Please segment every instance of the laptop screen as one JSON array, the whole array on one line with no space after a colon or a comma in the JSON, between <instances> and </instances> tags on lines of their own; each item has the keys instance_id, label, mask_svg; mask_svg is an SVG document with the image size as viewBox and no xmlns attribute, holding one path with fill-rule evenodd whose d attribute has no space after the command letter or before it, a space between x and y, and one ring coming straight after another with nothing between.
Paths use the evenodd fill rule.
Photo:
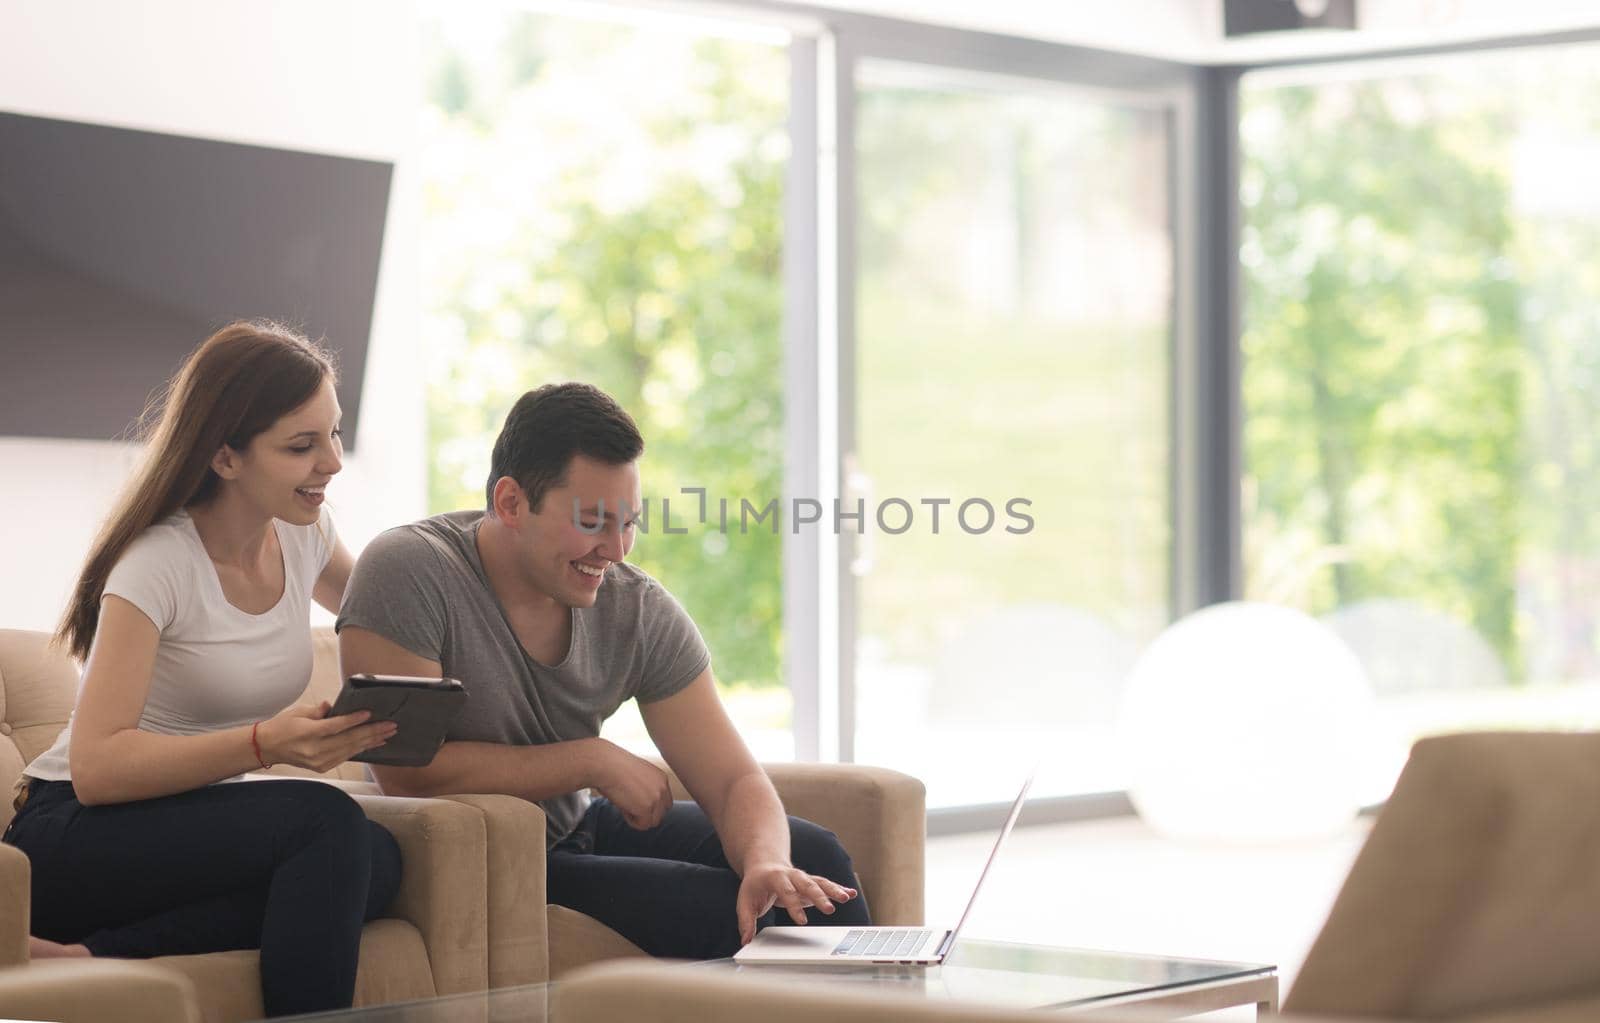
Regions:
<instances>
[{"instance_id":1,"label":"laptop screen","mask_svg":"<svg viewBox=\"0 0 1600 1023\"><path fill-rule=\"evenodd\" d=\"M951 934L946 950L952 947L958 935L970 916L984 881L992 868L1002 846L1016 823L1033 779L1030 773L1019 791L980 875L961 917Z\"/></svg>"}]
</instances>

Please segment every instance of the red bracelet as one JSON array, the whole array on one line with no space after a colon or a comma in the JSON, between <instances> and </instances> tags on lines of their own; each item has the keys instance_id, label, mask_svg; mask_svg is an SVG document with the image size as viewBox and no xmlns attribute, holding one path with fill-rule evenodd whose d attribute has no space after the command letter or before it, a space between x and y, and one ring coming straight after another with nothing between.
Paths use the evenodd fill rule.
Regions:
<instances>
[{"instance_id":1,"label":"red bracelet","mask_svg":"<svg viewBox=\"0 0 1600 1023\"><path fill-rule=\"evenodd\" d=\"M261 722L257 721L252 725L251 736L251 744L255 755L261 768L267 769L273 766L265 762L259 744L257 736L257 730Z\"/></svg>"}]
</instances>

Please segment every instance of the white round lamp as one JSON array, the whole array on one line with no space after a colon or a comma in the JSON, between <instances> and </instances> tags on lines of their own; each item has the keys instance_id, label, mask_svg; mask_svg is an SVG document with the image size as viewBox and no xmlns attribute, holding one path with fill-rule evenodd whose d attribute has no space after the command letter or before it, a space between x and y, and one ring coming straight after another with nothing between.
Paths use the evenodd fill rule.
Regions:
<instances>
[{"instance_id":1,"label":"white round lamp","mask_svg":"<svg viewBox=\"0 0 1600 1023\"><path fill-rule=\"evenodd\" d=\"M1173 837L1255 841L1295 839L1333 833L1348 823L1359 809L1364 777L1362 762L1374 725L1373 699L1359 659L1335 633L1303 613L1274 605L1240 602L1210 606L1171 625L1142 653L1130 675L1119 718L1119 747L1125 757L1131 799L1142 817L1159 831Z\"/></svg>"}]
</instances>

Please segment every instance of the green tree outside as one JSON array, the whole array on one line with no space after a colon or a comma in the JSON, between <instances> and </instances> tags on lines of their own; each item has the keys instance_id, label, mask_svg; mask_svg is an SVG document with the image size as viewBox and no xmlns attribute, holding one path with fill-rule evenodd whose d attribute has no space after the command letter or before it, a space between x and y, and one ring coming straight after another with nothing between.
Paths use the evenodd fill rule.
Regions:
<instances>
[{"instance_id":1,"label":"green tree outside","mask_svg":"<svg viewBox=\"0 0 1600 1023\"><path fill-rule=\"evenodd\" d=\"M1593 674L1597 644L1592 582L1599 579L1592 511L1600 484L1600 420L1591 388L1600 384L1600 331L1595 314L1600 223L1592 217L1541 214L1525 183L1527 145L1548 133L1577 140L1600 138L1589 97L1600 80L1578 54L1447 63L1428 75L1245 89L1242 254L1247 292L1243 344L1248 577L1253 594L1284 597L1318 614L1368 598L1400 596L1470 623L1499 653L1514 681L1562 681Z\"/></svg>"},{"instance_id":2,"label":"green tree outside","mask_svg":"<svg viewBox=\"0 0 1600 1023\"><path fill-rule=\"evenodd\" d=\"M641 468L651 520L630 558L670 588L702 627L723 684L781 685L781 537L767 529L727 533L697 523L698 503L679 488L704 487L710 497L761 503L782 495L781 200L787 153L787 57L780 45L678 35L619 24L519 12L475 11L470 19L442 9L427 31L428 94L424 121L430 510L481 507L492 439L515 397L540 384L571 379L591 382L614 396L637 420L648 445ZM674 527L689 524L687 535L664 534L662 498L670 500Z\"/></svg>"}]
</instances>

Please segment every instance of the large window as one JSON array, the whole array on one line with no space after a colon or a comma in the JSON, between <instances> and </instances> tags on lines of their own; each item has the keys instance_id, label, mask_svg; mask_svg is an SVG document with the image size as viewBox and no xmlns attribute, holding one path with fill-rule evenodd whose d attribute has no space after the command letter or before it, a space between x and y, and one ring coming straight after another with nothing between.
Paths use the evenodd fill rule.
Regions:
<instances>
[{"instance_id":1,"label":"large window","mask_svg":"<svg viewBox=\"0 0 1600 1023\"><path fill-rule=\"evenodd\" d=\"M606 389L637 419L648 444L641 469L652 522L630 557L676 594L701 626L734 716L761 757L791 757L789 694L782 684L781 537L764 530L726 531L699 523L696 502L680 488L704 488L710 497L765 499L782 493L781 207L787 156L788 61L785 37L770 30L646 12L613 11L609 20L485 4L434 4L424 9L426 89L421 145L425 205L422 236L431 510L482 507L492 441L514 398L539 384L578 378ZM636 746L645 742L636 718L621 714L606 732ZM672 506L674 535L665 531L663 499Z\"/></svg>"},{"instance_id":2,"label":"large window","mask_svg":"<svg viewBox=\"0 0 1600 1023\"><path fill-rule=\"evenodd\" d=\"M1110 732L1123 678L1140 649L1169 620L1171 548L1169 402L1174 275L1168 114L1160 105L1061 86L868 60L857 72L858 280L855 406L858 459L846 469L852 498L866 500L865 536L857 538L856 758L909 771L925 780L933 807L1006 800L1025 767L1043 760L1040 795L1119 790Z\"/></svg>"},{"instance_id":3,"label":"large window","mask_svg":"<svg viewBox=\"0 0 1600 1023\"><path fill-rule=\"evenodd\" d=\"M1244 516L1247 595L1294 604L1326 618L1361 654L1396 739L1462 726L1593 723L1582 708L1600 689L1600 386L1600 174L1600 47L1591 45L1435 58L1425 63L1247 76L1241 100L1243 236L1241 253L1247 290L1243 339Z\"/></svg>"}]
</instances>

